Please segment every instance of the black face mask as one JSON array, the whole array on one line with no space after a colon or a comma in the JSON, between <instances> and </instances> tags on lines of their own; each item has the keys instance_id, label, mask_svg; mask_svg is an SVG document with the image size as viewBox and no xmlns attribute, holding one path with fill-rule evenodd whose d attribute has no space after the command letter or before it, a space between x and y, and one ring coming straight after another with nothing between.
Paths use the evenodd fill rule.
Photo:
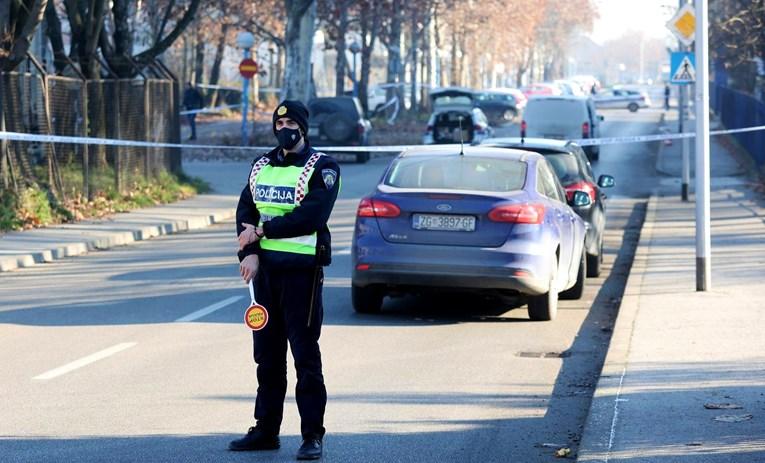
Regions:
<instances>
[{"instance_id":1,"label":"black face mask","mask_svg":"<svg viewBox=\"0 0 765 463\"><path fill-rule=\"evenodd\" d=\"M301 133L299 129L292 129L285 127L276 132L276 136L279 143L282 148L289 150L293 148L298 144L301 139Z\"/></svg>"}]
</instances>

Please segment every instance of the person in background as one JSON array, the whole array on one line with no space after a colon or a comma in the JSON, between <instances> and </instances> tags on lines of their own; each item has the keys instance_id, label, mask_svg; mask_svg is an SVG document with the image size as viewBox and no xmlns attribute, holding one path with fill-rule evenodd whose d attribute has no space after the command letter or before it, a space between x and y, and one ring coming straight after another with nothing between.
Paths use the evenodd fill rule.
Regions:
<instances>
[{"instance_id":1,"label":"person in background","mask_svg":"<svg viewBox=\"0 0 765 463\"><path fill-rule=\"evenodd\" d=\"M671 93L669 84L665 84L664 93L664 108L665 110L669 110L670 106L669 99L670 101L670 93Z\"/></svg>"},{"instance_id":2,"label":"person in background","mask_svg":"<svg viewBox=\"0 0 765 463\"><path fill-rule=\"evenodd\" d=\"M201 92L190 82L188 82L183 96L183 105L186 111L191 111L201 109L204 104L203 98ZM188 140L196 140L196 125L195 123L196 113L190 113L186 115L191 129L191 134Z\"/></svg>"}]
</instances>

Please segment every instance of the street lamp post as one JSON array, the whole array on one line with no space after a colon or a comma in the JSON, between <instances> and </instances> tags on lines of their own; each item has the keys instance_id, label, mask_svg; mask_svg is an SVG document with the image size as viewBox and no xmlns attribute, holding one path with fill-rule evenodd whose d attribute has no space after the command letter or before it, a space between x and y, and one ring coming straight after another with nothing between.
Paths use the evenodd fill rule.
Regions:
<instances>
[{"instance_id":1,"label":"street lamp post","mask_svg":"<svg viewBox=\"0 0 765 463\"><path fill-rule=\"evenodd\" d=\"M245 146L248 142L248 111L249 89L249 78L243 77L243 82L241 104L242 121L241 130L241 144ZM255 42L253 34L243 31L238 33L236 41L237 47L243 50L244 59L250 59L250 50Z\"/></svg>"},{"instance_id":2,"label":"street lamp post","mask_svg":"<svg viewBox=\"0 0 765 463\"><path fill-rule=\"evenodd\" d=\"M361 47L358 42L355 41L350 44L349 49L351 51L353 59L352 67L353 79L353 96L358 98L358 85L356 69L356 55L361 51Z\"/></svg>"}]
</instances>

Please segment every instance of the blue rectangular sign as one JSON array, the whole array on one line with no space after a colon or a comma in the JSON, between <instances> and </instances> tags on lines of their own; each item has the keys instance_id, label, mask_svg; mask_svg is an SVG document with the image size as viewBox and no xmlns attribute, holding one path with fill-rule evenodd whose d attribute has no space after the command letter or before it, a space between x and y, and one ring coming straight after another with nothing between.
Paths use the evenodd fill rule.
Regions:
<instances>
[{"instance_id":1,"label":"blue rectangular sign","mask_svg":"<svg viewBox=\"0 0 765 463\"><path fill-rule=\"evenodd\" d=\"M670 82L674 84L679 84L681 85L694 83L696 79L695 60L695 54L688 52L671 52L670 78Z\"/></svg>"}]
</instances>

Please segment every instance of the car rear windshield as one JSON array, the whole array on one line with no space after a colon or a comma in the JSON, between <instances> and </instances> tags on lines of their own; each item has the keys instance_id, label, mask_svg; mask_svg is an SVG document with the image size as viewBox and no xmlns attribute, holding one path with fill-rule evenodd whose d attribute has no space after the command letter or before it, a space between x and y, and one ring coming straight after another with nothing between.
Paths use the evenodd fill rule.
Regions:
<instances>
[{"instance_id":1,"label":"car rear windshield","mask_svg":"<svg viewBox=\"0 0 765 463\"><path fill-rule=\"evenodd\" d=\"M401 188L429 189L470 190L494 192L508 192L522 189L526 179L527 164L520 161L488 157L439 155L402 157L394 162L384 182L385 185Z\"/></svg>"},{"instance_id":2,"label":"car rear windshield","mask_svg":"<svg viewBox=\"0 0 765 463\"><path fill-rule=\"evenodd\" d=\"M452 94L450 95L446 95L438 96L434 97L433 102L434 106L455 105L465 105L469 106L472 105L472 98L467 95L458 95Z\"/></svg>"},{"instance_id":3,"label":"car rear windshield","mask_svg":"<svg viewBox=\"0 0 765 463\"><path fill-rule=\"evenodd\" d=\"M353 98L345 98L339 97L337 98L322 98L311 100L308 104L309 113L311 117L321 114L330 113L341 113L353 116L358 116L361 111L357 108Z\"/></svg>"},{"instance_id":4,"label":"car rear windshield","mask_svg":"<svg viewBox=\"0 0 765 463\"><path fill-rule=\"evenodd\" d=\"M528 103L524 112L524 120L529 121L541 121L550 124L571 125L580 124L588 119L585 102L578 100L553 99L532 99Z\"/></svg>"},{"instance_id":5,"label":"car rear windshield","mask_svg":"<svg viewBox=\"0 0 765 463\"><path fill-rule=\"evenodd\" d=\"M513 103L514 99L512 95L506 94L481 93L476 95L476 99L481 102L506 102Z\"/></svg>"},{"instance_id":6,"label":"car rear windshield","mask_svg":"<svg viewBox=\"0 0 765 463\"><path fill-rule=\"evenodd\" d=\"M544 154L545 159L552 165L553 169L560 180L561 184L565 186L576 182L581 179L581 175L578 163L574 155L570 154L556 153L558 154Z\"/></svg>"}]
</instances>

